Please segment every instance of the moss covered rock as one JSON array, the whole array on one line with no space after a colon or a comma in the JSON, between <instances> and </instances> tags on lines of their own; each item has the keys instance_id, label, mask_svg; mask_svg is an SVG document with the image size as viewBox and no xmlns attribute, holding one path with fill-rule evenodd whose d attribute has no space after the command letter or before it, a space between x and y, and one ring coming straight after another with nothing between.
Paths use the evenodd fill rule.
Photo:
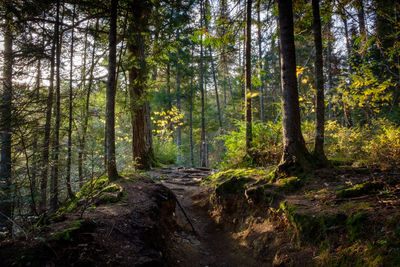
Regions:
<instances>
[{"instance_id":1,"label":"moss covered rock","mask_svg":"<svg viewBox=\"0 0 400 267\"><path fill-rule=\"evenodd\" d=\"M279 190L286 192L292 192L296 191L301 188L304 184L304 180L302 178L296 177L290 177L286 178L283 178L278 180L277 183L279 186Z\"/></svg>"},{"instance_id":2,"label":"moss covered rock","mask_svg":"<svg viewBox=\"0 0 400 267\"><path fill-rule=\"evenodd\" d=\"M374 182L368 182L364 183L355 185L351 188L343 189L337 192L337 197L344 198L356 197L358 196L375 193L382 189L384 185L382 183Z\"/></svg>"}]
</instances>

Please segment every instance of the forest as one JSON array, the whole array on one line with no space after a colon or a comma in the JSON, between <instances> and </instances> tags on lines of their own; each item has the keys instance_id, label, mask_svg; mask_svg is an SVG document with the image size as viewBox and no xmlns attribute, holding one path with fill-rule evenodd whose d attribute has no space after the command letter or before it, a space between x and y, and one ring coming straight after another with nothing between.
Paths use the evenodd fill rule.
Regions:
<instances>
[{"instance_id":1,"label":"forest","mask_svg":"<svg viewBox=\"0 0 400 267\"><path fill-rule=\"evenodd\" d=\"M391 0L49 0L2 0L0 4L0 135L0 262L8 266L229 266L400 266L400 2Z\"/></svg>"}]
</instances>

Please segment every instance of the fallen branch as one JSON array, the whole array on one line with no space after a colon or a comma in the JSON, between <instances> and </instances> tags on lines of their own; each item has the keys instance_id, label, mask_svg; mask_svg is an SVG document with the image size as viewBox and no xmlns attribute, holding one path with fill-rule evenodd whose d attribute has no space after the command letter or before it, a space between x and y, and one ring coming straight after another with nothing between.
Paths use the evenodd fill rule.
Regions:
<instances>
[{"instance_id":1,"label":"fallen branch","mask_svg":"<svg viewBox=\"0 0 400 267\"><path fill-rule=\"evenodd\" d=\"M176 201L178 205L182 211L182 212L186 218L192 229L195 234L198 235L198 234L193 225L191 221L185 211L180 203L176 197Z\"/></svg>"}]
</instances>

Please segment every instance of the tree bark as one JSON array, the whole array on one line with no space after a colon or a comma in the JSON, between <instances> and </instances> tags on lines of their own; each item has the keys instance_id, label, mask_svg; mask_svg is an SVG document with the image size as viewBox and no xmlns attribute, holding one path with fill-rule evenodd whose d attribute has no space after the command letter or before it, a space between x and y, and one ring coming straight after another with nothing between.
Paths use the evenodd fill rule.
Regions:
<instances>
[{"instance_id":1,"label":"tree bark","mask_svg":"<svg viewBox=\"0 0 400 267\"><path fill-rule=\"evenodd\" d=\"M110 13L111 11L110 18L109 43L109 53L108 76L107 84L106 101L106 145L107 163L106 167L109 180L115 180L119 177L116 164L115 141L115 107L116 85L116 50L117 40L116 42L117 34L117 18L118 0L111 0Z\"/></svg>"},{"instance_id":2,"label":"tree bark","mask_svg":"<svg viewBox=\"0 0 400 267\"><path fill-rule=\"evenodd\" d=\"M69 198L74 198L75 196L72 190L71 185L71 175L72 153L72 132L73 110L73 104L72 106L73 98L73 70L74 48L74 38L75 16L75 5L74 3L73 12L72 23L71 36L71 40L70 67L70 71L69 94L69 109L68 132L68 141L67 164L67 170L66 181L67 191Z\"/></svg>"},{"instance_id":3,"label":"tree bark","mask_svg":"<svg viewBox=\"0 0 400 267\"><path fill-rule=\"evenodd\" d=\"M263 71L262 56L262 51L261 46L262 48L261 28L261 16L260 4L261 0L257 0L257 26L258 46L258 51L259 67L261 72L260 76L261 84L259 89L260 91L260 98L259 96L260 102L260 118L262 122L265 122L265 117L264 96L264 85L263 78L264 78L262 73Z\"/></svg>"},{"instance_id":4,"label":"tree bark","mask_svg":"<svg viewBox=\"0 0 400 267\"><path fill-rule=\"evenodd\" d=\"M324 164L326 161L326 157L324 151L324 131L325 115L324 92L323 62L322 47L321 24L319 6L319 0L312 0L313 20L313 26L315 51L315 62L314 66L315 70L315 86L316 90L315 111L316 109L315 122L316 126L314 144L314 155L320 162L318 163Z\"/></svg>"},{"instance_id":5,"label":"tree bark","mask_svg":"<svg viewBox=\"0 0 400 267\"><path fill-rule=\"evenodd\" d=\"M52 158L51 172L50 195L50 210L55 211L58 207L59 202L58 198L59 192L59 185L58 187L59 179L59 160L60 148L59 144L60 134L60 128L61 118L60 114L61 106L61 85L60 74L61 56L62 40L63 32L59 30L59 39L56 45L56 101L53 112L55 118L54 133L52 147L53 151ZM60 0L58 0L57 5L57 20L59 20L58 27L63 24L64 11L61 20L59 19L60 9Z\"/></svg>"},{"instance_id":6,"label":"tree bark","mask_svg":"<svg viewBox=\"0 0 400 267\"><path fill-rule=\"evenodd\" d=\"M205 100L204 79L203 58L203 34L201 34L200 51L200 81L201 103L201 139L200 160L200 166L203 167L207 167L207 151L206 153L207 146L206 141L205 120ZM200 19L201 29L203 26L203 0L201 0L200 3Z\"/></svg>"},{"instance_id":7,"label":"tree bark","mask_svg":"<svg viewBox=\"0 0 400 267\"><path fill-rule=\"evenodd\" d=\"M305 169L311 168L311 164L310 155L305 145L304 139L301 132L299 103L297 86L296 71L296 60L294 38L292 0L278 0L279 15L280 35L281 59L281 73L282 95L283 136L283 145L284 143L282 158L278 170L289 174L291 167Z\"/></svg>"},{"instance_id":8,"label":"tree bark","mask_svg":"<svg viewBox=\"0 0 400 267\"><path fill-rule=\"evenodd\" d=\"M179 62L180 52L180 33L178 28L177 31L177 42L178 44L176 62L176 90L177 104L177 108L180 113L181 111L181 88L180 90L181 82L181 75ZM178 122L177 129L177 138L178 156L177 161L180 162L181 160L180 156L181 142L182 144L181 135L181 129L180 122Z\"/></svg>"},{"instance_id":9,"label":"tree bark","mask_svg":"<svg viewBox=\"0 0 400 267\"><path fill-rule=\"evenodd\" d=\"M84 176L86 176L86 172L83 168L84 165L86 165L87 157L86 147L87 131L89 119L90 115L89 116L90 104L90 98L92 90L94 76L93 74L95 66L96 45L96 41L94 41L92 50L91 59L91 63L89 71L89 77L86 94L85 104L85 108L83 112L83 117L82 134L80 142L80 147L78 157L78 169L79 183L81 188L83 185ZM86 81L86 44L85 46L84 67L85 71L84 73L83 82ZM99 19L96 19L95 30L97 33L99 26ZM85 44L87 41L85 35ZM85 83L84 86L85 88Z\"/></svg>"},{"instance_id":10,"label":"tree bark","mask_svg":"<svg viewBox=\"0 0 400 267\"><path fill-rule=\"evenodd\" d=\"M190 153L190 161L192 168L194 165L194 158L193 139L193 93L194 89L193 86L194 66L193 59L194 47L194 43L192 44L191 59L191 75L190 84L189 103L189 133Z\"/></svg>"},{"instance_id":11,"label":"tree bark","mask_svg":"<svg viewBox=\"0 0 400 267\"><path fill-rule=\"evenodd\" d=\"M59 41L59 13L56 17L56 21L54 25L54 35L51 50L50 61L50 65L49 90L47 99L46 104L46 118L44 130L44 135L42 153L42 168L40 189L41 191L41 199L39 205L40 212L46 212L47 203L47 189L48 179L49 159L50 137L51 125L52 111L53 103L54 87L55 65L55 57L56 47ZM57 11L59 11L59 1L57 1Z\"/></svg>"},{"instance_id":12,"label":"tree bark","mask_svg":"<svg viewBox=\"0 0 400 267\"><path fill-rule=\"evenodd\" d=\"M246 149L248 154L250 154L251 145L252 139L252 105L251 96L252 92L251 87L251 14L252 0L247 0L246 31L245 40L246 44L245 57L246 55L245 68L245 100L246 108L245 106L246 114L245 112L246 130Z\"/></svg>"},{"instance_id":13,"label":"tree bark","mask_svg":"<svg viewBox=\"0 0 400 267\"><path fill-rule=\"evenodd\" d=\"M133 138L132 147L134 159L138 169L150 169L154 164L154 157L150 114L150 105L148 101L146 90L146 85L148 72L146 64L146 57L145 36L148 32L148 21L151 10L151 3L148 1L142 1L136 0L133 5L132 14L132 20L130 23L128 32L132 35L127 44L129 54L131 55L130 62L134 60L136 62L129 68L129 88L130 98L131 120Z\"/></svg>"},{"instance_id":14,"label":"tree bark","mask_svg":"<svg viewBox=\"0 0 400 267\"><path fill-rule=\"evenodd\" d=\"M326 67L327 65L328 86L328 94L330 97L328 105L328 117L331 121L334 117L333 113L332 104L332 91L333 87L332 68L332 35L331 37L332 31L331 32L332 26L332 18L330 18L328 24L328 36L327 55L326 57L327 59Z\"/></svg>"},{"instance_id":15,"label":"tree bark","mask_svg":"<svg viewBox=\"0 0 400 267\"><path fill-rule=\"evenodd\" d=\"M350 40L349 34L348 27L347 19L345 15L344 16L343 14L342 19L344 26L345 33L346 45L348 61L349 72L350 74L353 73L352 54L352 46ZM350 127L352 126L351 113L350 109L346 103L344 102L343 101L344 119L344 125L345 123L346 127Z\"/></svg>"},{"instance_id":16,"label":"tree bark","mask_svg":"<svg viewBox=\"0 0 400 267\"><path fill-rule=\"evenodd\" d=\"M213 58L212 49L211 45L208 45L209 55L210 53L210 59L213 77L214 87L215 91L217 108L218 114L219 127L222 129L222 118L220 104L219 97L217 80L216 75L216 70ZM206 18L204 19L205 23L205 27L208 29L209 28L208 19ZM206 0L206 8L208 8L208 0Z\"/></svg>"},{"instance_id":17,"label":"tree bark","mask_svg":"<svg viewBox=\"0 0 400 267\"><path fill-rule=\"evenodd\" d=\"M0 201L0 210L5 216L12 217L11 183L12 175L11 176L12 158L11 152L12 144L12 127L11 123L12 119L12 97L13 93L12 82L13 58L13 35L12 28L13 16L11 11L12 9L12 2L9 0L4 2L5 13L4 28L4 52L3 75L3 88L1 108L1 123L0 127L1 135L1 146L0 181ZM12 229L11 225L4 216L0 216L0 230L4 227L8 228L10 230Z\"/></svg>"}]
</instances>

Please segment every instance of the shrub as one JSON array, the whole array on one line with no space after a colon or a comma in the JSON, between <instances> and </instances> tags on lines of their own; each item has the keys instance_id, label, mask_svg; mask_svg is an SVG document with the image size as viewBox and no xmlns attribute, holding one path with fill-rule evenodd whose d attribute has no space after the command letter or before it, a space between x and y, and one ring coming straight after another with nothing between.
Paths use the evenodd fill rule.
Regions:
<instances>
[{"instance_id":1,"label":"shrub","mask_svg":"<svg viewBox=\"0 0 400 267\"><path fill-rule=\"evenodd\" d=\"M157 162L164 164L174 164L176 161L178 153L178 148L171 137L167 138L162 138L154 137L153 140L154 151L155 157Z\"/></svg>"},{"instance_id":2,"label":"shrub","mask_svg":"<svg viewBox=\"0 0 400 267\"><path fill-rule=\"evenodd\" d=\"M348 128L339 124L337 121L327 121L325 128L325 152L328 157L331 158L354 159L362 157L362 149L364 137L365 133L359 127Z\"/></svg>"},{"instance_id":3,"label":"shrub","mask_svg":"<svg viewBox=\"0 0 400 267\"><path fill-rule=\"evenodd\" d=\"M373 120L368 124L360 126L346 127L341 125L336 121L327 121L325 127L325 152L328 158L335 161L346 162L352 162L355 160L368 164L379 165L386 168L391 166L395 167L400 165L400 127L386 119L381 118ZM218 138L225 142L226 149L223 160L219 167L226 168L234 168L249 167L257 165L265 167L279 163L282 151L282 137L281 122L274 123L270 122L262 123L256 121L253 125L252 159L246 155L245 138L245 126L244 122L236 122L237 130L228 132ZM315 126L313 121L306 121L302 123L302 132L308 149L312 151L314 143Z\"/></svg>"},{"instance_id":4,"label":"shrub","mask_svg":"<svg viewBox=\"0 0 400 267\"><path fill-rule=\"evenodd\" d=\"M400 127L390 123L388 120L381 119L373 121L372 125L376 127L373 131L374 133L371 139L365 142L363 149L368 156L367 160L369 163L378 164L383 167L390 166L400 166Z\"/></svg>"},{"instance_id":5,"label":"shrub","mask_svg":"<svg viewBox=\"0 0 400 267\"><path fill-rule=\"evenodd\" d=\"M276 164L279 162L282 151L282 144L281 123L265 122L267 123L255 122L253 125L253 136L252 149L253 159L249 159L246 155L246 149L245 142L246 130L244 122L236 122L237 130L231 131L219 137L220 140L223 140L226 148L223 161L220 165L222 168L243 167L247 167L257 165L266 166Z\"/></svg>"}]
</instances>

